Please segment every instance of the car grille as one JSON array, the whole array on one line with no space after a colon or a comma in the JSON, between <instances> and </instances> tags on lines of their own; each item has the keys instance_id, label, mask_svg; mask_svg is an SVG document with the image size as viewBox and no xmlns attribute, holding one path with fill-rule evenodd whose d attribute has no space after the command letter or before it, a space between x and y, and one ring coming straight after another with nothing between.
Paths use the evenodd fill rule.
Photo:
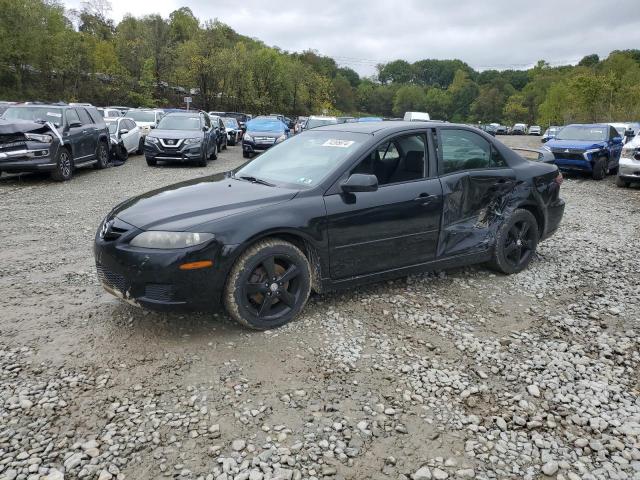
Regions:
<instances>
[{"instance_id":1,"label":"car grille","mask_svg":"<svg viewBox=\"0 0 640 480\"><path fill-rule=\"evenodd\" d=\"M96 264L97 274L100 281L110 287L118 290L124 294L128 287L126 279L121 275L111 271L99 264Z\"/></svg>"},{"instance_id":2,"label":"car grille","mask_svg":"<svg viewBox=\"0 0 640 480\"><path fill-rule=\"evenodd\" d=\"M266 144L272 144L275 142L275 138L271 137L254 137L255 143Z\"/></svg>"},{"instance_id":3,"label":"car grille","mask_svg":"<svg viewBox=\"0 0 640 480\"><path fill-rule=\"evenodd\" d=\"M145 298L152 300L163 302L170 302L173 298L173 285L167 284L147 284L145 287Z\"/></svg>"},{"instance_id":4,"label":"car grille","mask_svg":"<svg viewBox=\"0 0 640 480\"><path fill-rule=\"evenodd\" d=\"M108 241L112 241L116 240L129 230L128 229L116 226L115 223L118 220L112 220L103 225L103 228L100 235L103 240ZM121 226L123 224L120 222Z\"/></svg>"},{"instance_id":5,"label":"car grille","mask_svg":"<svg viewBox=\"0 0 640 480\"><path fill-rule=\"evenodd\" d=\"M563 151L559 152L553 152L555 158L559 159L576 160L584 161L585 159L583 153L566 153Z\"/></svg>"},{"instance_id":6,"label":"car grille","mask_svg":"<svg viewBox=\"0 0 640 480\"><path fill-rule=\"evenodd\" d=\"M26 149L26 140L23 134L10 134L8 135L0 135L0 151L8 151Z\"/></svg>"}]
</instances>

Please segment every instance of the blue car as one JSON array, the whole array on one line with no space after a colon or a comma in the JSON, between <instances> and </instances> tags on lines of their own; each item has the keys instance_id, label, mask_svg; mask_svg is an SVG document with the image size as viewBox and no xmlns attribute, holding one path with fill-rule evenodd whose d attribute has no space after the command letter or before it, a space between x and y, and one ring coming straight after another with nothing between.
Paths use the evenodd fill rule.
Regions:
<instances>
[{"instance_id":1,"label":"blue car","mask_svg":"<svg viewBox=\"0 0 640 480\"><path fill-rule=\"evenodd\" d=\"M553 153L556 165L563 171L574 171L588 173L596 180L601 180L611 171L617 169L623 144L623 139L613 126L605 124L572 124L561 129L554 139L549 140L544 147Z\"/></svg>"},{"instance_id":2,"label":"blue car","mask_svg":"<svg viewBox=\"0 0 640 480\"><path fill-rule=\"evenodd\" d=\"M255 154L260 153L285 140L290 136L290 130L287 125L277 118L269 116L270 117L258 117L246 123L246 131L243 137L242 143L243 155L246 158L250 158Z\"/></svg>"}]
</instances>

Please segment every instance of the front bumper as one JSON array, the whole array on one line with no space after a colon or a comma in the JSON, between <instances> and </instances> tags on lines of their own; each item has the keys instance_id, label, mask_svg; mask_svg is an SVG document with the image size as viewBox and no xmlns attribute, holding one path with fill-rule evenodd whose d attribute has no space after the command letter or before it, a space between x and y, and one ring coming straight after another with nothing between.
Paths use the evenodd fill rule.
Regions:
<instances>
[{"instance_id":1,"label":"front bumper","mask_svg":"<svg viewBox=\"0 0 640 480\"><path fill-rule=\"evenodd\" d=\"M621 157L619 161L618 168L618 176L626 179L631 180L640 181L640 160L631 159L623 157Z\"/></svg>"},{"instance_id":2,"label":"front bumper","mask_svg":"<svg viewBox=\"0 0 640 480\"><path fill-rule=\"evenodd\" d=\"M106 240L100 236L101 225L94 242L94 253L98 278L107 292L132 304L148 309L162 311L213 311L220 308L226 277L233 261L231 254L236 246L224 246L214 241L205 245L184 249L162 250L131 247L129 243L141 230L116 219L116 225L128 229L116 240ZM210 259L214 266L196 270L182 270L178 267L182 264Z\"/></svg>"},{"instance_id":3,"label":"front bumper","mask_svg":"<svg viewBox=\"0 0 640 480\"><path fill-rule=\"evenodd\" d=\"M574 171L589 172L589 174L593 170L591 161L583 158L582 159L574 158L564 158L555 156L555 163L561 171Z\"/></svg>"},{"instance_id":4,"label":"front bumper","mask_svg":"<svg viewBox=\"0 0 640 480\"><path fill-rule=\"evenodd\" d=\"M259 153L267 150L275 145L277 143L258 143L251 141L247 141L243 139L242 143L243 151L249 153Z\"/></svg>"},{"instance_id":5,"label":"front bumper","mask_svg":"<svg viewBox=\"0 0 640 480\"><path fill-rule=\"evenodd\" d=\"M155 144L144 143L144 153L147 158L163 161L188 162L198 160L202 157L202 143L194 144L186 144L176 148L165 147Z\"/></svg>"},{"instance_id":6,"label":"front bumper","mask_svg":"<svg viewBox=\"0 0 640 480\"><path fill-rule=\"evenodd\" d=\"M58 144L49 144L37 142L26 142L25 147L13 150L4 151L0 148L0 171L9 172L26 172L49 171L55 170L56 164L55 160L58 147Z\"/></svg>"}]
</instances>

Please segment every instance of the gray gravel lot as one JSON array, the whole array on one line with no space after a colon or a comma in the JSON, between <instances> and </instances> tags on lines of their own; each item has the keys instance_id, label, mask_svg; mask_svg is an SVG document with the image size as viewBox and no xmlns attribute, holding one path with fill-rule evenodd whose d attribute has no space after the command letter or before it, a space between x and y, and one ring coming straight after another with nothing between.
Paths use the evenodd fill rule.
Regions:
<instances>
[{"instance_id":1,"label":"gray gravel lot","mask_svg":"<svg viewBox=\"0 0 640 480\"><path fill-rule=\"evenodd\" d=\"M568 206L560 231L539 247L539 255L527 271L507 278L480 267L420 275L349 291L313 296L300 319L276 331L258 333L239 328L223 315L176 315L149 313L120 302L102 290L93 271L92 238L101 218L120 200L167 184L228 169L243 162L239 147L232 147L207 167L147 167L142 157L133 157L123 166L102 171L80 170L71 182L56 183L41 175L0 177L0 479L134 479L167 478L215 480L523 478L592 479L640 479L640 188L616 189L611 176L601 183L581 178L568 178L561 189ZM538 137L501 137L505 143L539 145Z\"/></svg>"}]
</instances>

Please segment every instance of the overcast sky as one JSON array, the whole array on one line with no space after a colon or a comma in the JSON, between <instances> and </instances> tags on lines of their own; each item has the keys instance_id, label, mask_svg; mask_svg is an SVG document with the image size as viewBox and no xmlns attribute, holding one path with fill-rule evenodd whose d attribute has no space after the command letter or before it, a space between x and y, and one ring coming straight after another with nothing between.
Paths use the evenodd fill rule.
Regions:
<instances>
[{"instance_id":1,"label":"overcast sky","mask_svg":"<svg viewBox=\"0 0 640 480\"><path fill-rule=\"evenodd\" d=\"M353 68L362 75L373 75L375 64L401 58L411 62L427 58L459 58L479 70L490 68L526 68L540 59L548 60L552 65L574 63L587 54L596 53L603 57L615 49L640 48L640 3L636 0L593 1L589 0L538 0L533 2L505 0L480 1L476 0L329 0L322 1L237 0L111 0L113 18L118 22L127 12L137 16L154 13L167 17L171 11L187 5L201 21L217 18L241 33L289 51L316 50L337 60L339 64ZM62 0L70 8L77 8L82 0Z\"/></svg>"}]
</instances>

